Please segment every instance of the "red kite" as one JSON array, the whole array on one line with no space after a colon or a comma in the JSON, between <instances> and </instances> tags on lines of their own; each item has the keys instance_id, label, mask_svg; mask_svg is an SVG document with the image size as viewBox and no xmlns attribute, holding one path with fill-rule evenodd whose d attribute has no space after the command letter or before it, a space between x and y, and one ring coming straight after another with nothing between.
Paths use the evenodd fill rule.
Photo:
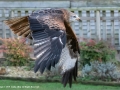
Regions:
<instances>
[{"instance_id":1,"label":"red kite","mask_svg":"<svg viewBox=\"0 0 120 90\"><path fill-rule=\"evenodd\" d=\"M62 75L62 82L65 87L68 82L71 88L72 83L72 79L73 77L75 81L76 80L77 74L77 67L78 59L77 61L78 55L79 52L80 54L80 51L77 39L75 34L70 25L70 22L73 21L80 20L80 18L75 14L65 9L42 9L40 10L34 11L31 15L22 17L16 17L9 20L6 20L5 22L15 34L26 37L30 36L33 40L34 50L34 54L36 58L36 60L34 70L36 72L39 70L42 74L46 68L47 69L50 70L53 65L54 68L57 63L59 67Z\"/></svg>"}]
</instances>

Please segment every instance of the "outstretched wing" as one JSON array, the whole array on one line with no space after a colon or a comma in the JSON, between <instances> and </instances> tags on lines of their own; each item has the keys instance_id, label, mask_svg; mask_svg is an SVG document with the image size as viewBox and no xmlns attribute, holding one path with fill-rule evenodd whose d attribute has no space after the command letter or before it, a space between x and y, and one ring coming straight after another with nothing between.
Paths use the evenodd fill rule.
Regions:
<instances>
[{"instance_id":1,"label":"outstretched wing","mask_svg":"<svg viewBox=\"0 0 120 90\"><path fill-rule=\"evenodd\" d=\"M51 66L55 66L55 64L59 61L62 49L65 47L66 41L66 34L65 29L64 22L62 18L63 16L62 12L59 11L59 14L55 12L54 13L50 13L50 9L49 12L44 10L44 13L41 9L40 11L36 11L34 12L29 16L30 28L32 32L32 35L34 47L34 53L37 60L36 61L34 70L36 73L39 69L41 73L43 73L46 67L49 71L51 67Z\"/></svg>"}]
</instances>

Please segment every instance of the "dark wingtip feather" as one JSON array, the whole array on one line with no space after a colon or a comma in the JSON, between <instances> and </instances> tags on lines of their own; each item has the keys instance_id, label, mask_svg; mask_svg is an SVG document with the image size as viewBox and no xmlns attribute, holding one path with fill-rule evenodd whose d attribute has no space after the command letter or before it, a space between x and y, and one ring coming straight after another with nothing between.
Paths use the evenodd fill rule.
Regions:
<instances>
[{"instance_id":1,"label":"dark wingtip feather","mask_svg":"<svg viewBox=\"0 0 120 90\"><path fill-rule=\"evenodd\" d=\"M34 69L35 74L37 72L39 68L35 66Z\"/></svg>"},{"instance_id":2,"label":"dark wingtip feather","mask_svg":"<svg viewBox=\"0 0 120 90\"><path fill-rule=\"evenodd\" d=\"M71 69L68 71L67 71L63 74L62 81L63 86L66 87L67 83L69 83L69 86L71 89L72 85L72 79L73 77L76 82L77 72L77 63L76 61L75 67Z\"/></svg>"}]
</instances>

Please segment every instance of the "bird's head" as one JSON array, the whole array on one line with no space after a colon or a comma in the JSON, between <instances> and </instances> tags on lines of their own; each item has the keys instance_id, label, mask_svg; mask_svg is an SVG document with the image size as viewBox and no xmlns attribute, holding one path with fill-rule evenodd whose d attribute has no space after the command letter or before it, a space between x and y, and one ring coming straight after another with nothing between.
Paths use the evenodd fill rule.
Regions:
<instances>
[{"instance_id":1,"label":"bird's head","mask_svg":"<svg viewBox=\"0 0 120 90\"><path fill-rule=\"evenodd\" d=\"M70 12L69 16L70 14L69 18L69 22L80 21L81 21L80 17L76 14L72 12Z\"/></svg>"}]
</instances>

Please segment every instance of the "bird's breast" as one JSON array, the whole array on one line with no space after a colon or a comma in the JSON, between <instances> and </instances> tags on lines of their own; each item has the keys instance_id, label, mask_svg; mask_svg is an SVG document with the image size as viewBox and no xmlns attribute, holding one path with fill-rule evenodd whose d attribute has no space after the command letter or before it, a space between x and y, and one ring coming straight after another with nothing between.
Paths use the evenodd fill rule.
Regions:
<instances>
[{"instance_id":1,"label":"bird's breast","mask_svg":"<svg viewBox=\"0 0 120 90\"><path fill-rule=\"evenodd\" d=\"M61 55L58 65L61 69L61 74L73 68L75 65L77 58L72 58L70 54L70 51L67 44L63 49Z\"/></svg>"}]
</instances>

